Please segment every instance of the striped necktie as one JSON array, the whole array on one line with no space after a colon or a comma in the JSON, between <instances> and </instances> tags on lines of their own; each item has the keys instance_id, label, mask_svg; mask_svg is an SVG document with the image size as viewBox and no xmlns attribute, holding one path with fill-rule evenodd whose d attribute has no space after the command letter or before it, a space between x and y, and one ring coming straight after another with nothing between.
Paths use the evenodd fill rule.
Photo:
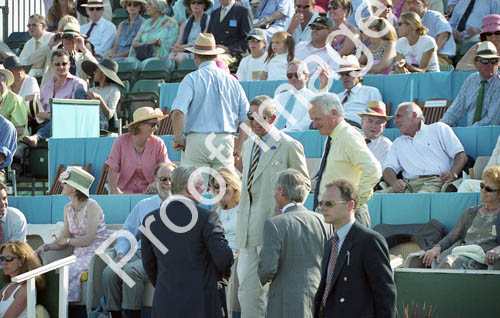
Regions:
<instances>
[{"instance_id":1,"label":"striped necktie","mask_svg":"<svg viewBox=\"0 0 500 318\"><path fill-rule=\"evenodd\" d=\"M253 153L252 158L249 175L248 177L247 186L248 192L251 193L251 189L253 182L254 175L258 165L260 157L260 148L255 142L254 146L255 145Z\"/></svg>"},{"instance_id":2,"label":"striped necktie","mask_svg":"<svg viewBox=\"0 0 500 318\"><path fill-rule=\"evenodd\" d=\"M476 103L476 108L475 110L472 124L473 124L478 121L480 121L482 114L482 110L484 94L484 89L485 83L488 81L484 80L480 82L482 83L481 84L478 93Z\"/></svg>"},{"instance_id":3,"label":"striped necktie","mask_svg":"<svg viewBox=\"0 0 500 318\"><path fill-rule=\"evenodd\" d=\"M345 96L342 101L342 104L345 104L350 96L351 92L351 89L347 89L345 93Z\"/></svg>"},{"instance_id":4,"label":"striped necktie","mask_svg":"<svg viewBox=\"0 0 500 318\"><path fill-rule=\"evenodd\" d=\"M333 237L332 238L332 246L331 250L330 257L327 269L328 269L327 278L325 289L323 294L322 303L325 307L328 296L330 290L332 286L331 286L333 278L333 274L335 269L336 262L338 257L338 250L339 238L337 233L335 232Z\"/></svg>"}]
</instances>

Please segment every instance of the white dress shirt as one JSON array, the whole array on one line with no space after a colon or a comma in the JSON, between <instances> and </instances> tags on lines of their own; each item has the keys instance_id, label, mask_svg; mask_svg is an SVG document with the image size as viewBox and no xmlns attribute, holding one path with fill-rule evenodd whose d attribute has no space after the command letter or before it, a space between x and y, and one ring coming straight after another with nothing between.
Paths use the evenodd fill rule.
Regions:
<instances>
[{"instance_id":1,"label":"white dress shirt","mask_svg":"<svg viewBox=\"0 0 500 318\"><path fill-rule=\"evenodd\" d=\"M367 103L371 101L383 101L379 90L375 87L368 86L364 86L360 83L359 83L351 89L350 95L348 99L344 105L344 118L357 123L361 126L361 118L356 114L360 113L364 113L366 108ZM343 101L345 94L347 90L337 94L341 102Z\"/></svg>"},{"instance_id":2,"label":"white dress shirt","mask_svg":"<svg viewBox=\"0 0 500 318\"><path fill-rule=\"evenodd\" d=\"M314 48L311 42L299 42L295 48L295 57L297 60L301 60L307 63L309 70L310 77L314 73L319 63L323 64L328 66L330 74L338 70L338 66L341 59L340 55L329 44L324 46L323 48Z\"/></svg>"},{"instance_id":3,"label":"white dress shirt","mask_svg":"<svg viewBox=\"0 0 500 318\"><path fill-rule=\"evenodd\" d=\"M34 55L35 51L39 50L43 45L47 45L54 33L49 32L45 32L40 38L38 48L36 48L36 41L34 38L30 38L26 43L22 51L19 56L20 63L23 65L32 65L32 66L28 74L33 77L42 77L45 63L45 55Z\"/></svg>"},{"instance_id":4,"label":"white dress shirt","mask_svg":"<svg viewBox=\"0 0 500 318\"><path fill-rule=\"evenodd\" d=\"M370 139L370 141L367 145L370 150L379 162L382 167L383 165L386 157L392 145L392 141L386 137L382 135L379 137L374 139ZM365 135L362 131L363 138L368 139Z\"/></svg>"},{"instance_id":5,"label":"white dress shirt","mask_svg":"<svg viewBox=\"0 0 500 318\"><path fill-rule=\"evenodd\" d=\"M305 87L295 92L296 99L292 110L290 114L291 119L288 119L283 130L283 131L287 132L298 131L303 131L308 130L310 125L312 121L309 116L309 112L308 111L310 106L309 101L317 95L313 92ZM277 101L284 110L289 99L293 93L291 90L277 96ZM279 122L281 115L281 111L278 110L277 118L275 119L275 123ZM294 122L291 120L294 119Z\"/></svg>"},{"instance_id":6,"label":"white dress shirt","mask_svg":"<svg viewBox=\"0 0 500 318\"><path fill-rule=\"evenodd\" d=\"M422 121L420 130L412 137L405 135L399 137L395 139L383 165L384 170L389 167L397 174L402 170L404 179L414 179L420 176L431 175L440 175L443 171L448 171L452 168L455 155L464 151L462 144L451 128L447 125L440 122L429 125L425 125Z\"/></svg>"},{"instance_id":7,"label":"white dress shirt","mask_svg":"<svg viewBox=\"0 0 500 318\"><path fill-rule=\"evenodd\" d=\"M90 36L86 39L94 45L94 50L96 55L102 55L108 51L112 48L117 31L115 25L111 22L107 20L102 17L97 23L93 29ZM86 35L91 27L92 22L82 25L80 33Z\"/></svg>"}]
</instances>

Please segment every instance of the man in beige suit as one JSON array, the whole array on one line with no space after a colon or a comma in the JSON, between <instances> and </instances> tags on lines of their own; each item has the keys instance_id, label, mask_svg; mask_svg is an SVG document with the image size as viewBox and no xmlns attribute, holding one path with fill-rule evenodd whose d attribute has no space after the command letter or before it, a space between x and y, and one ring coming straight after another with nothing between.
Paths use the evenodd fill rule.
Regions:
<instances>
[{"instance_id":1,"label":"man in beige suit","mask_svg":"<svg viewBox=\"0 0 500 318\"><path fill-rule=\"evenodd\" d=\"M263 239L263 230L265 221L275 214L276 201L273 197L273 186L278 173L289 168L293 168L308 178L307 166L303 148L300 143L274 127L273 123L276 118L276 108L273 101L270 97L261 95L254 98L250 104L249 120L253 133L243 146L242 153L243 171L241 197L237 222L237 235L236 239L240 249L237 272L240 285L238 295L241 307L242 318L256 318L265 317L267 300L265 290L261 284L258 274L259 254Z\"/></svg>"},{"instance_id":2,"label":"man in beige suit","mask_svg":"<svg viewBox=\"0 0 500 318\"><path fill-rule=\"evenodd\" d=\"M280 318L313 318L313 310L314 298L321 280L321 269L325 244L332 235L332 226L325 223L322 215L306 209L303 205L311 188L310 181L295 169L287 169L279 174L274 190L274 197L282 214L270 218L264 223L263 245L260 255L260 260L258 273L262 284L270 282L267 312L267 317Z\"/></svg>"}]
</instances>

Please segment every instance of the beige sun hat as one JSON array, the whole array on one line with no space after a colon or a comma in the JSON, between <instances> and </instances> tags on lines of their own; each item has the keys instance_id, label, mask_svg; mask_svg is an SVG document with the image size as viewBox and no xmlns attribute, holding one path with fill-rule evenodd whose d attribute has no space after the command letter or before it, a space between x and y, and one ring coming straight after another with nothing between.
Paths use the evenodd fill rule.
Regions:
<instances>
[{"instance_id":1,"label":"beige sun hat","mask_svg":"<svg viewBox=\"0 0 500 318\"><path fill-rule=\"evenodd\" d=\"M62 173L59 178L59 182L68 184L81 192L89 198L89 190L95 178L89 173L82 168L77 166L68 166L66 170Z\"/></svg>"},{"instance_id":2,"label":"beige sun hat","mask_svg":"<svg viewBox=\"0 0 500 318\"><path fill-rule=\"evenodd\" d=\"M353 55L349 55L347 56L343 56L339 64L339 68L337 72L338 73L361 70L361 68L358 59Z\"/></svg>"},{"instance_id":3,"label":"beige sun hat","mask_svg":"<svg viewBox=\"0 0 500 318\"><path fill-rule=\"evenodd\" d=\"M196 39L194 46L185 49L191 52L202 55L216 55L221 54L225 52L223 48L217 48L214 36L210 33L200 33Z\"/></svg>"},{"instance_id":4,"label":"beige sun hat","mask_svg":"<svg viewBox=\"0 0 500 318\"><path fill-rule=\"evenodd\" d=\"M485 253L483 249L478 245L463 245L465 246L460 246L453 248L452 252L452 256L453 255L465 256L474 260L480 263L485 264Z\"/></svg>"},{"instance_id":5,"label":"beige sun hat","mask_svg":"<svg viewBox=\"0 0 500 318\"><path fill-rule=\"evenodd\" d=\"M488 59L495 58L499 58L499 56L497 50L495 46L492 42L488 41L484 41L479 43L477 50L476 57L479 57Z\"/></svg>"},{"instance_id":6,"label":"beige sun hat","mask_svg":"<svg viewBox=\"0 0 500 318\"><path fill-rule=\"evenodd\" d=\"M146 0L120 0L120 5L125 8L126 7L126 3L129 2L137 2L143 4L145 7L147 4Z\"/></svg>"},{"instance_id":7,"label":"beige sun hat","mask_svg":"<svg viewBox=\"0 0 500 318\"><path fill-rule=\"evenodd\" d=\"M141 107L134 111L133 116L133 122L129 123L128 125L124 126L124 128L128 128L133 125L150 119L156 119L161 120L167 117L168 117L168 115L164 115L162 111L158 108L154 109L151 107Z\"/></svg>"},{"instance_id":8,"label":"beige sun hat","mask_svg":"<svg viewBox=\"0 0 500 318\"><path fill-rule=\"evenodd\" d=\"M8 88L9 87L14 83L14 77L11 71L8 70L3 68L0 68L0 73L1 73L5 76L6 80L6 84Z\"/></svg>"},{"instance_id":9,"label":"beige sun hat","mask_svg":"<svg viewBox=\"0 0 500 318\"><path fill-rule=\"evenodd\" d=\"M85 4L80 5L83 7L103 7L105 6L103 0L90 0Z\"/></svg>"},{"instance_id":10,"label":"beige sun hat","mask_svg":"<svg viewBox=\"0 0 500 318\"><path fill-rule=\"evenodd\" d=\"M69 23L65 25L63 31L64 34L68 34L77 35L81 37L86 37L86 35L82 35L80 32L80 25L73 23Z\"/></svg>"},{"instance_id":11,"label":"beige sun hat","mask_svg":"<svg viewBox=\"0 0 500 318\"><path fill-rule=\"evenodd\" d=\"M369 103L368 101L365 111L367 112L363 113L358 113L357 115L362 118L363 116L368 115L372 116L383 117L387 120L389 120L394 116L388 116L386 113L386 104L380 101L370 101Z\"/></svg>"}]
</instances>

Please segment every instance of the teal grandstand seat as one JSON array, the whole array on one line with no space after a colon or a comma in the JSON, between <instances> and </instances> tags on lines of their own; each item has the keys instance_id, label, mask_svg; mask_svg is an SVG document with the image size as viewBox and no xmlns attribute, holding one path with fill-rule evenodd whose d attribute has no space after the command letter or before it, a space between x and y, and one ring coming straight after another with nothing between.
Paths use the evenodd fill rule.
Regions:
<instances>
[{"instance_id":1,"label":"teal grandstand seat","mask_svg":"<svg viewBox=\"0 0 500 318\"><path fill-rule=\"evenodd\" d=\"M126 80L131 82L132 83L135 81L138 69L139 62L137 60L133 60L131 61L124 61L118 62L119 68L118 73L117 73L120 78L122 81Z\"/></svg>"},{"instance_id":2,"label":"teal grandstand seat","mask_svg":"<svg viewBox=\"0 0 500 318\"><path fill-rule=\"evenodd\" d=\"M148 106L155 108L159 106L160 92L160 85L164 83L164 80L141 79L136 82L128 95L128 117L129 121L132 121L133 113L136 109L141 107Z\"/></svg>"},{"instance_id":3,"label":"teal grandstand seat","mask_svg":"<svg viewBox=\"0 0 500 318\"><path fill-rule=\"evenodd\" d=\"M170 82L177 82L181 81L184 77L186 75L191 72L196 70L197 68L196 63L195 65L194 60L190 59L184 59L180 64L175 71L173 71L171 76L170 78Z\"/></svg>"},{"instance_id":4,"label":"teal grandstand seat","mask_svg":"<svg viewBox=\"0 0 500 318\"><path fill-rule=\"evenodd\" d=\"M175 66L174 60L161 60L153 59L146 62L143 66L139 76L140 79L162 79L168 82L169 77Z\"/></svg>"},{"instance_id":5,"label":"teal grandstand seat","mask_svg":"<svg viewBox=\"0 0 500 318\"><path fill-rule=\"evenodd\" d=\"M123 21L128 19L128 15L127 10L121 7L119 7L115 9L114 8L113 13L112 22L117 26Z\"/></svg>"}]
</instances>

